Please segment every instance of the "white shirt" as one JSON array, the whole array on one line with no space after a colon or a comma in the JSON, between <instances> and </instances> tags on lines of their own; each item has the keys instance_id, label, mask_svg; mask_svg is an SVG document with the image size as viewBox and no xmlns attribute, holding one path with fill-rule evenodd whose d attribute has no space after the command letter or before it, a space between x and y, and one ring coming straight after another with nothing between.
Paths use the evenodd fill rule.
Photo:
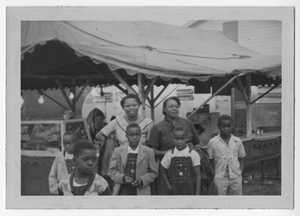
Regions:
<instances>
[{"instance_id":1,"label":"white shirt","mask_svg":"<svg viewBox=\"0 0 300 216\"><path fill-rule=\"evenodd\" d=\"M161 164L164 168L169 169L171 163L171 159L174 157L191 157L193 165L193 166L197 166L201 165L200 159L200 155L195 151L193 149L190 153L190 150L188 146L186 148L180 151L179 151L175 146L174 151L172 155L172 151L168 151L163 158L161 162Z\"/></svg>"},{"instance_id":2,"label":"white shirt","mask_svg":"<svg viewBox=\"0 0 300 216\"><path fill-rule=\"evenodd\" d=\"M131 153L137 154L139 149L139 144L135 150L133 150L128 144L128 154Z\"/></svg>"},{"instance_id":3,"label":"white shirt","mask_svg":"<svg viewBox=\"0 0 300 216\"><path fill-rule=\"evenodd\" d=\"M64 159L67 160L69 159L70 160L74 159L73 158L73 154L70 154L66 152L65 153Z\"/></svg>"}]
</instances>

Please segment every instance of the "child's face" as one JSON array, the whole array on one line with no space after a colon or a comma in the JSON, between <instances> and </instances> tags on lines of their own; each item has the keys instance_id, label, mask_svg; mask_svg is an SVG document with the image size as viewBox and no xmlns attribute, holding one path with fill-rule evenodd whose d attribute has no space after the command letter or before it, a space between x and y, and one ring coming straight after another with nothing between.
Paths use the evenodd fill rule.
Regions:
<instances>
[{"instance_id":1,"label":"child's face","mask_svg":"<svg viewBox=\"0 0 300 216\"><path fill-rule=\"evenodd\" d=\"M136 148L138 146L140 139L141 136L141 132L140 128L136 127L131 127L133 128L128 128L126 135L127 138L129 142L130 147L132 148Z\"/></svg>"},{"instance_id":2,"label":"child's face","mask_svg":"<svg viewBox=\"0 0 300 216\"><path fill-rule=\"evenodd\" d=\"M176 148L179 150L184 150L182 149L186 148L187 144L186 144L188 140L187 135L183 132L185 131L174 131L173 134L173 138L172 138Z\"/></svg>"},{"instance_id":3,"label":"child's face","mask_svg":"<svg viewBox=\"0 0 300 216\"><path fill-rule=\"evenodd\" d=\"M82 150L81 154L76 158L74 158L75 164L77 170L83 173L90 173L94 172L94 170L97 160L96 151L92 149L84 149L86 150Z\"/></svg>"},{"instance_id":4,"label":"child's face","mask_svg":"<svg viewBox=\"0 0 300 216\"><path fill-rule=\"evenodd\" d=\"M73 140L71 139L71 135L64 135L63 138L63 144L66 152L70 154L73 154L73 150L74 144Z\"/></svg>"},{"instance_id":5,"label":"child's face","mask_svg":"<svg viewBox=\"0 0 300 216\"><path fill-rule=\"evenodd\" d=\"M218 127L220 131L221 135L225 136L229 136L231 133L233 128L233 124L231 120L222 120L218 125Z\"/></svg>"}]
</instances>

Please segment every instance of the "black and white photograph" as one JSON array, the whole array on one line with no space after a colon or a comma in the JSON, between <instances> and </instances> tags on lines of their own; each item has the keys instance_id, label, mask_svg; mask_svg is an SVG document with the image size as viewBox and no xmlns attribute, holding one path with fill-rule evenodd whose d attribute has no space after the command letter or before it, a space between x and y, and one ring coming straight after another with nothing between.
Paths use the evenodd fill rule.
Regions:
<instances>
[{"instance_id":1,"label":"black and white photograph","mask_svg":"<svg viewBox=\"0 0 300 216\"><path fill-rule=\"evenodd\" d=\"M6 7L6 64L6 91L7 127L6 158L6 208L11 209L268 209L295 209L295 151L295 79L294 34L295 8L291 6L273 7L204 7L198 5L194 7L182 6L146 6L50 7Z\"/></svg>"}]
</instances>

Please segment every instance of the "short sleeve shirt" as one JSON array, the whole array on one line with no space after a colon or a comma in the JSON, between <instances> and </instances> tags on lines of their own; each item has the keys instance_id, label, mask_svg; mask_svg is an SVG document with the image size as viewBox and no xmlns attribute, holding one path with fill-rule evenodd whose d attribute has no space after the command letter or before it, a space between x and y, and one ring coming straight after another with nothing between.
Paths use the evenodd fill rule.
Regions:
<instances>
[{"instance_id":1,"label":"short sleeve shirt","mask_svg":"<svg viewBox=\"0 0 300 216\"><path fill-rule=\"evenodd\" d=\"M84 195L90 195L95 196L100 195L109 187L108 184L104 178L97 174L96 173L94 180L92 184L89 188L85 193ZM59 185L59 187L65 196L68 195L73 195L71 188L70 182L70 178L71 174L67 175L69 176L66 176L60 180Z\"/></svg>"},{"instance_id":2,"label":"short sleeve shirt","mask_svg":"<svg viewBox=\"0 0 300 216\"><path fill-rule=\"evenodd\" d=\"M151 131L150 137L148 145L152 147L154 147L161 151L165 151L174 147L175 146L172 139L172 131L176 126L180 125L186 128L188 132L189 143L190 142L191 142L195 145L199 143L199 138L192 122L186 119L179 117L178 116L174 122L172 122L165 118L164 120L154 125Z\"/></svg>"},{"instance_id":3,"label":"short sleeve shirt","mask_svg":"<svg viewBox=\"0 0 300 216\"><path fill-rule=\"evenodd\" d=\"M229 141L228 146L224 141L220 136L221 135L217 135L217 136L209 140L207 151L208 152L209 158L214 160L215 168L215 177L219 178L223 178L225 174L227 168L228 166L229 175L230 179L236 178L237 177L241 175L240 163L239 162L238 158L242 158L246 155L244 147L242 142L241 139L232 135Z\"/></svg>"},{"instance_id":4,"label":"short sleeve shirt","mask_svg":"<svg viewBox=\"0 0 300 216\"><path fill-rule=\"evenodd\" d=\"M121 116L108 123L101 131L104 135L108 137L111 133L115 132L116 139L117 139L120 145L128 144L128 140L126 136L126 129L129 124L130 124L125 117L126 116ZM141 135L140 144L145 144L147 140L149 140L150 133L151 129L153 126L153 122L150 118L144 117L139 117L139 122L135 122L141 127Z\"/></svg>"},{"instance_id":5,"label":"short sleeve shirt","mask_svg":"<svg viewBox=\"0 0 300 216\"><path fill-rule=\"evenodd\" d=\"M168 151L163 158L161 162L161 164L164 168L169 169L171 163L171 159L174 157L191 157L192 161L194 167L197 166L201 165L200 158L200 156L196 151L192 150L191 153L189 147L186 147L186 148L180 151L175 148L173 154L172 151Z\"/></svg>"}]
</instances>

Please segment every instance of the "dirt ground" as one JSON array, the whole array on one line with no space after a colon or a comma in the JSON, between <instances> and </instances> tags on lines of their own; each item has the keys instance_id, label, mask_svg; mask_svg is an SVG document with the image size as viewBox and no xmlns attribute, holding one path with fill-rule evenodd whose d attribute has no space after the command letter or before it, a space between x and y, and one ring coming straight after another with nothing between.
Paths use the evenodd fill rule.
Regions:
<instances>
[{"instance_id":1,"label":"dirt ground","mask_svg":"<svg viewBox=\"0 0 300 216\"><path fill-rule=\"evenodd\" d=\"M247 182L243 181L243 195L281 195L281 181L280 179L272 178L267 178L263 181L265 182L262 182L262 179L255 179Z\"/></svg>"}]
</instances>

